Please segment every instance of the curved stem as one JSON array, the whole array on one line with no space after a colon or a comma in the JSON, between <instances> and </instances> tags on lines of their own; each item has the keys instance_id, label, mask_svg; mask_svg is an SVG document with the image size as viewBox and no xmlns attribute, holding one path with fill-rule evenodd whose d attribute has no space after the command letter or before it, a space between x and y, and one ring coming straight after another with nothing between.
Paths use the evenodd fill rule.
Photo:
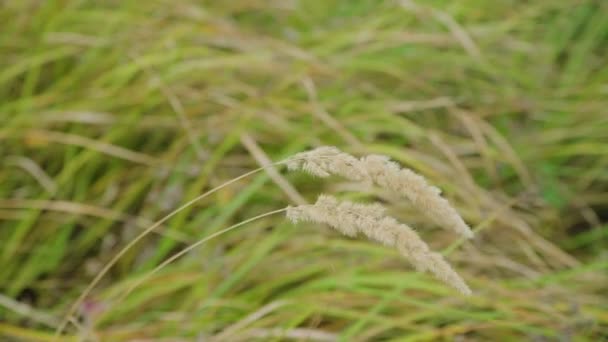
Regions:
<instances>
[{"instance_id":1,"label":"curved stem","mask_svg":"<svg viewBox=\"0 0 608 342\"><path fill-rule=\"evenodd\" d=\"M163 262L139 279L126 290L115 302L116 303L123 300L135 289L163 268L177 259L206 242L218 236L223 234L256 220L279 213L284 212L288 209L286 208L280 209L264 213L240 222L203 238L178 252Z\"/></svg>"},{"instance_id":2,"label":"curved stem","mask_svg":"<svg viewBox=\"0 0 608 342\"><path fill-rule=\"evenodd\" d=\"M253 170L224 183L219 186L204 193L187 202L162 218L143 231L136 237L132 240L111 259L95 277L72 305L56 330L53 339L55 342L66 327L71 317L89 294L95 286L117 261L139 241L155 229L178 213L200 200L227 186L267 168L285 163L287 161L283 160L270 165Z\"/></svg>"}]
</instances>

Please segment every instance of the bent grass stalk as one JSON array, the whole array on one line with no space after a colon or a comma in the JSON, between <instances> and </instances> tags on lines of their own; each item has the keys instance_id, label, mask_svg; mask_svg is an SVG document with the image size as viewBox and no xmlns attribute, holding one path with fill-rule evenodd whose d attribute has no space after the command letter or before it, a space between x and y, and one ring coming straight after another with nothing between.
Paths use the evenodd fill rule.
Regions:
<instances>
[{"instance_id":1,"label":"bent grass stalk","mask_svg":"<svg viewBox=\"0 0 608 342\"><path fill-rule=\"evenodd\" d=\"M264 213L240 222L229 227L223 229L206 237L201 239L178 252L167 259L152 270L137 280L116 300L114 304L118 303L125 299L128 295L152 276L177 259L203 244L204 243L214 238L244 225L265 217L287 211L288 207Z\"/></svg>"},{"instance_id":2,"label":"bent grass stalk","mask_svg":"<svg viewBox=\"0 0 608 342\"><path fill-rule=\"evenodd\" d=\"M255 169L224 183L206 192L187 202L162 218L143 231L132 240L111 259L96 276L72 305L56 330L52 341L56 341L66 327L71 317L89 294L92 290L109 270L115 265L118 260L138 242L169 219L188 207L200 200L214 193L219 190L240 180L263 170L269 167L280 165L287 162L284 160L266 166Z\"/></svg>"},{"instance_id":3,"label":"bent grass stalk","mask_svg":"<svg viewBox=\"0 0 608 342\"><path fill-rule=\"evenodd\" d=\"M372 181L383 187L399 189L406 193L418 208L436 215L447 217L449 222L457 218L457 231L470 238L473 234L456 211L441 197L438 189L427 184L423 177L408 170L404 170L384 156L370 156L358 159L333 147L321 147L310 151L298 153L281 161L252 170L202 194L187 202L147 228L132 240L109 261L85 289L73 304L55 332L53 341L57 340L78 308L94 287L116 262L130 249L144 237L176 214L209 195L235 182L265 169L284 164L291 170L303 169L314 175L322 177L338 174L355 181L366 182ZM431 271L440 279L458 289L465 294L470 294L470 290L439 254L430 252L423 241L412 231L409 237L399 233L400 243L386 239L389 235L378 234L382 231L387 232L387 227L380 226L380 231L374 231L362 226L357 228L370 237L387 245L394 245L421 270ZM211 235L193 244L166 260L134 284L119 300L121 300L150 276L189 251L210 239L257 219L284 211L295 213L296 208L288 207L266 213L241 222ZM352 206L360 210L364 216L373 220L383 220L391 226L400 225L394 219L383 217L384 209L376 205L358 205L351 203L345 203L341 205ZM352 236L356 235L357 227L345 227L325 221L335 228L341 227L344 234ZM410 172L415 176L413 181L402 180L402 172ZM326 201L333 202L330 197L322 195L316 205L322 207ZM425 250L425 253L412 253L411 248ZM303 205L298 208L311 208L316 206ZM412 197L407 190L413 190L416 194ZM420 194L427 198L419 200ZM354 221L352 225L357 226L359 222ZM298 220L294 217L289 217L294 221ZM414 240L419 242L411 245ZM404 232L411 230L407 228Z\"/></svg>"}]
</instances>

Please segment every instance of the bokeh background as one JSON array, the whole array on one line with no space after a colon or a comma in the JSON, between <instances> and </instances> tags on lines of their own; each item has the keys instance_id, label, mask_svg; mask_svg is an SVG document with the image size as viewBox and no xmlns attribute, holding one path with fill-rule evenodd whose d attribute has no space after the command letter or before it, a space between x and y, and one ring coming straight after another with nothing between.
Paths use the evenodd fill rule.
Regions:
<instances>
[{"instance_id":1,"label":"bokeh background","mask_svg":"<svg viewBox=\"0 0 608 342\"><path fill-rule=\"evenodd\" d=\"M151 1L23 0L0 2L0 337L4 341L51 341L58 324L83 290L117 252L150 224L197 195L264 164L316 146L334 145L353 154L382 153L422 174L439 187L477 233L474 240L466 242L430 223L407 203L377 189L368 189L339 178L320 180L301 173L259 173L220 190L176 215L124 255L87 297L59 341L248 341L252 340L375 341L600 341L608 338L608 2L600 0L536 1L501 0L425 1L225 1L157 0ZM362 239L348 239L318 224L292 225L281 216L270 216L213 239L151 277L125 299L119 296L146 272L191 243L244 219L291 204L299 196L311 202L322 192L357 201L382 201L394 216L415 227L434 250L440 250L472 287L475 296L464 298L428 275L416 273L396 252Z\"/></svg>"}]
</instances>

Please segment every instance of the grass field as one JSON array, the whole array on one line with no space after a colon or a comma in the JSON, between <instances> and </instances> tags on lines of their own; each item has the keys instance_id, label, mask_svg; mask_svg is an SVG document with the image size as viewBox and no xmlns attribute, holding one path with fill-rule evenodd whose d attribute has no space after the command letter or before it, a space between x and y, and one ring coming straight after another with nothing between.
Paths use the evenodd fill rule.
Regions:
<instances>
[{"instance_id":1,"label":"grass field","mask_svg":"<svg viewBox=\"0 0 608 342\"><path fill-rule=\"evenodd\" d=\"M608 341L608 3L601 0L536 1L510 0L417 1L150 1L24 0L0 3L0 341L53 341L54 331L80 294L113 256L146 227L197 195L268 162L320 145L334 145L356 155L379 152L420 173L438 186L476 232L476 239L466 242L432 224L404 200L336 178L316 179L303 173L258 173L226 187L177 214L127 252L93 290L58 341L247 341L251 340L378 341ZM394 251L361 238L349 239L319 224L291 224L282 215L268 216L211 240L153 275L127 297L120 295L144 274L187 245L245 219L286 206L300 196L312 202L320 192L362 202L381 200L394 216L416 228L433 249L442 251L475 292L472 297L461 296L429 275L418 273Z\"/></svg>"}]
</instances>

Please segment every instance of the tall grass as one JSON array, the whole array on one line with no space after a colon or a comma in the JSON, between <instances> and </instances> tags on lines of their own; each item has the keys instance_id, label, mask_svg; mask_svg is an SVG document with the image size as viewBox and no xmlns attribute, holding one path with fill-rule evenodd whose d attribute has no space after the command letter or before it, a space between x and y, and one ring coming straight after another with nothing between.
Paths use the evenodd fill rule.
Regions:
<instances>
[{"instance_id":1,"label":"tall grass","mask_svg":"<svg viewBox=\"0 0 608 342\"><path fill-rule=\"evenodd\" d=\"M409 205L388 192L374 192L392 215L415 226L433 250L442 250L475 291L473 299L457 298L430 276L404 270L397 252L308 225L292 226L279 216L269 216L210 241L152 276L117 306L108 305L147 273L186 245L247 218L284 206L294 194L264 172L226 187L169 219L123 256L80 307L78 327L59 339L66 342L84 336L106 340L218 338L232 341L258 339L372 340L389 339L440 340L605 339L608 322L605 306L608 187L607 53L608 9L602 1L543 2L466 0L458 2L344 1L260 2L129 1L4 1L0 7L0 338L50 341L60 318L106 263L146 227L189 200L260 165L262 159L250 153L252 141L271 160L278 160L314 145L336 145L353 154L381 153L430 179L476 230L476 240L452 243L453 233L437 229ZM311 203L320 191L356 201L363 187L348 180L314 181L302 175L280 175Z\"/></svg>"}]
</instances>

